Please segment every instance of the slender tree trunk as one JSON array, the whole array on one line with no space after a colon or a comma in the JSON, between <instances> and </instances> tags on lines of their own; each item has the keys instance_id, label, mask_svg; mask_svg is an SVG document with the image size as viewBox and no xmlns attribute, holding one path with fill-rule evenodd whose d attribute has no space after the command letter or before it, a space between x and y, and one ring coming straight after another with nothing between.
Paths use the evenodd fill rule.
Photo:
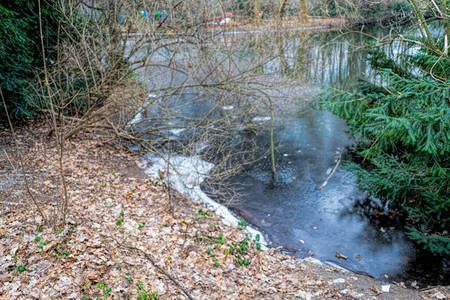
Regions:
<instances>
[{"instance_id":1,"label":"slender tree trunk","mask_svg":"<svg viewBox=\"0 0 450 300\"><path fill-rule=\"evenodd\" d=\"M416 0L408 0L411 5L413 8L417 19L419 23L419 25L424 41L426 41L428 47L437 52L439 52L439 50L436 45L433 38L428 26L428 25L423 14L423 10L422 9Z\"/></svg>"},{"instance_id":2,"label":"slender tree trunk","mask_svg":"<svg viewBox=\"0 0 450 300\"><path fill-rule=\"evenodd\" d=\"M300 4L299 2L300 8L300 22L303 24L308 23L307 8L307 0L300 0Z\"/></svg>"},{"instance_id":3,"label":"slender tree trunk","mask_svg":"<svg viewBox=\"0 0 450 300\"><path fill-rule=\"evenodd\" d=\"M450 27L449 16L450 10L448 7L448 3L447 5L448 0L441 0L441 14L442 14L445 31L444 42L444 53L447 57L448 55L449 44L450 32Z\"/></svg>"},{"instance_id":4,"label":"slender tree trunk","mask_svg":"<svg viewBox=\"0 0 450 300\"><path fill-rule=\"evenodd\" d=\"M253 0L254 18L254 22L257 24L259 24L262 16L261 5L261 0Z\"/></svg>"},{"instance_id":5,"label":"slender tree trunk","mask_svg":"<svg viewBox=\"0 0 450 300\"><path fill-rule=\"evenodd\" d=\"M322 13L322 17L326 18L327 16L328 18L328 11L327 6L328 8L328 2L327 0L323 0L322 3L322 10L321 8Z\"/></svg>"},{"instance_id":6,"label":"slender tree trunk","mask_svg":"<svg viewBox=\"0 0 450 300\"><path fill-rule=\"evenodd\" d=\"M281 0L280 9L279 7L278 16L280 22L281 22L284 16L287 2L287 0Z\"/></svg>"}]
</instances>

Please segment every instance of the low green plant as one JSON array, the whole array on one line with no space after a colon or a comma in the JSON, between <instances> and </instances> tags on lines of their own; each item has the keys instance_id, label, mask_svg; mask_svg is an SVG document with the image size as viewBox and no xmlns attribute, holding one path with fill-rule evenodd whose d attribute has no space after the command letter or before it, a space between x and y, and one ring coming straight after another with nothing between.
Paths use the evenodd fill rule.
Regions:
<instances>
[{"instance_id":1,"label":"low green plant","mask_svg":"<svg viewBox=\"0 0 450 300\"><path fill-rule=\"evenodd\" d=\"M20 265L16 267L17 272L20 273L24 272L26 269L27 268L23 265Z\"/></svg>"},{"instance_id":2,"label":"low green plant","mask_svg":"<svg viewBox=\"0 0 450 300\"><path fill-rule=\"evenodd\" d=\"M203 216L208 214L208 212L203 210L201 207L198 211L198 214Z\"/></svg>"},{"instance_id":3,"label":"low green plant","mask_svg":"<svg viewBox=\"0 0 450 300\"><path fill-rule=\"evenodd\" d=\"M246 228L247 226L247 225L244 219L241 217L239 222L238 223L238 227L242 228Z\"/></svg>"},{"instance_id":4,"label":"low green plant","mask_svg":"<svg viewBox=\"0 0 450 300\"><path fill-rule=\"evenodd\" d=\"M214 264L212 264L216 267L219 267L219 263L217 258L213 258Z\"/></svg>"},{"instance_id":5,"label":"low green plant","mask_svg":"<svg viewBox=\"0 0 450 300\"><path fill-rule=\"evenodd\" d=\"M96 286L97 286L97 288L101 289L104 296L106 298L110 296L111 289L110 287L106 287L104 283L100 282L98 282Z\"/></svg>"},{"instance_id":6,"label":"low green plant","mask_svg":"<svg viewBox=\"0 0 450 300\"><path fill-rule=\"evenodd\" d=\"M37 248L44 249L42 248L48 244L45 242L41 242L41 244L40 242L38 246L37 244Z\"/></svg>"},{"instance_id":7,"label":"low green plant","mask_svg":"<svg viewBox=\"0 0 450 300\"><path fill-rule=\"evenodd\" d=\"M239 264L241 266L247 266L251 263L246 259L243 259L235 258L235 262Z\"/></svg>"},{"instance_id":8,"label":"low green plant","mask_svg":"<svg viewBox=\"0 0 450 300\"><path fill-rule=\"evenodd\" d=\"M136 286L138 291L138 293L137 300L149 300L149 299L153 300L157 300L157 293L148 293L143 287L143 285L141 281L139 281Z\"/></svg>"},{"instance_id":9,"label":"low green plant","mask_svg":"<svg viewBox=\"0 0 450 300\"><path fill-rule=\"evenodd\" d=\"M141 224L139 224L138 227L139 230L142 230L144 226Z\"/></svg>"},{"instance_id":10,"label":"low green plant","mask_svg":"<svg viewBox=\"0 0 450 300\"><path fill-rule=\"evenodd\" d=\"M36 236L34 240L35 242L39 242L41 239L41 237L40 236Z\"/></svg>"},{"instance_id":11,"label":"low green plant","mask_svg":"<svg viewBox=\"0 0 450 300\"><path fill-rule=\"evenodd\" d=\"M213 241L217 244L221 244L221 245L225 244L225 241L223 237L223 234L219 234L219 237Z\"/></svg>"}]
</instances>

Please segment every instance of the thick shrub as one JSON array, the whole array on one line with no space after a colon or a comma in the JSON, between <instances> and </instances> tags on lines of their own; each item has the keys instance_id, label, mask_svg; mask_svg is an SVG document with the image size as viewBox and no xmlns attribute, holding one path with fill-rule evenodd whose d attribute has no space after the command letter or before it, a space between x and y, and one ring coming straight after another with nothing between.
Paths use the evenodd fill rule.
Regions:
<instances>
[{"instance_id":1,"label":"thick shrub","mask_svg":"<svg viewBox=\"0 0 450 300\"><path fill-rule=\"evenodd\" d=\"M0 87L5 98L9 111L13 117L18 118L32 115L34 106L32 102L28 101L25 95L30 92L30 83L35 76L35 71L42 69L43 64L39 30L38 6L37 1L27 0L18 0L16 1L7 1L0 5ZM53 49L57 42L58 19L57 12L53 7L51 1L42 1L42 18L44 41L46 49ZM49 52L45 54L49 60L54 59L55 53ZM4 113L3 108L0 112L0 116Z\"/></svg>"}]
</instances>

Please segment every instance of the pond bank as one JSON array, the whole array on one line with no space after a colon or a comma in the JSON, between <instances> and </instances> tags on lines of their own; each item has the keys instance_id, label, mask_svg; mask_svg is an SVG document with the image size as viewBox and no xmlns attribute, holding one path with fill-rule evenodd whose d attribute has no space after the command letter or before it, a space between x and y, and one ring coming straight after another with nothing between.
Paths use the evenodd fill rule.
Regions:
<instances>
[{"instance_id":1,"label":"pond bank","mask_svg":"<svg viewBox=\"0 0 450 300\"><path fill-rule=\"evenodd\" d=\"M50 298L80 299L86 296L90 299L104 296L105 289L110 288L109 295L115 297L136 297L139 291L135 286L140 282L148 293L158 293L158 298L183 299L185 295L166 276L161 273L140 253L119 246L114 240L141 249L152 256L156 263L172 274L195 299L226 299L249 298L270 299L280 297L310 299L338 298L385 299L443 299L448 290L444 288L421 292L393 285L383 288L384 283L359 275L352 274L326 265L277 253L272 249L260 251L249 245L247 252L224 255L229 248L224 241L234 246L246 238L242 230L234 226L225 226L219 218L199 204L187 200L184 196L173 193L174 212L168 210L167 189L163 186L152 183L136 164L138 157L119 144L108 142L108 137L92 133L80 135L66 142L64 157L64 169L69 186L70 208L68 220L71 227L57 233L47 228L37 231L43 220L20 199L28 199L20 179L7 180L6 176L1 176L0 221L0 299ZM17 131L32 189L42 199L53 202L57 193L57 156L43 124L32 124ZM2 148L0 155L0 166L7 174L13 174L14 170L7 161L17 164L17 156L9 131L3 128L0 137ZM248 266L240 266L236 259L249 261ZM42 241L52 246L42 249L37 247Z\"/></svg>"}]
</instances>

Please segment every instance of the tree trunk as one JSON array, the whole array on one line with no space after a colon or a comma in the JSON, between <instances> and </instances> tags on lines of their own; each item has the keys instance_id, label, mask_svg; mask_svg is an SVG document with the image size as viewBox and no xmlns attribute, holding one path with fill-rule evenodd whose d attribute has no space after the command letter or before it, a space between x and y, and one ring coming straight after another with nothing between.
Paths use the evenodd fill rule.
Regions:
<instances>
[{"instance_id":1,"label":"tree trunk","mask_svg":"<svg viewBox=\"0 0 450 300\"><path fill-rule=\"evenodd\" d=\"M281 4L278 12L278 17L280 22L281 22L284 16L286 6L287 2L287 0L281 0Z\"/></svg>"},{"instance_id":2,"label":"tree trunk","mask_svg":"<svg viewBox=\"0 0 450 300\"><path fill-rule=\"evenodd\" d=\"M253 0L254 18L254 22L257 24L259 24L262 16L261 5L261 0Z\"/></svg>"},{"instance_id":3,"label":"tree trunk","mask_svg":"<svg viewBox=\"0 0 450 300\"><path fill-rule=\"evenodd\" d=\"M328 11L327 6L328 8L328 2L327 0L323 0L322 5L321 11L322 17L327 18L328 16Z\"/></svg>"},{"instance_id":4,"label":"tree trunk","mask_svg":"<svg viewBox=\"0 0 450 300\"><path fill-rule=\"evenodd\" d=\"M450 26L449 17L450 10L447 3L447 0L441 0L441 14L442 14L445 31L444 40L444 53L447 57L448 55L449 46L450 30Z\"/></svg>"},{"instance_id":5,"label":"tree trunk","mask_svg":"<svg viewBox=\"0 0 450 300\"><path fill-rule=\"evenodd\" d=\"M308 23L307 8L307 0L300 0L300 22L303 24Z\"/></svg>"},{"instance_id":6,"label":"tree trunk","mask_svg":"<svg viewBox=\"0 0 450 300\"><path fill-rule=\"evenodd\" d=\"M430 47L433 51L438 52L438 48L437 48L432 35L429 28L423 13L423 9L421 8L419 3L415 0L409 0L409 2L413 8L414 11L417 19L419 23L419 27L423 38L426 42L428 47Z\"/></svg>"}]
</instances>

